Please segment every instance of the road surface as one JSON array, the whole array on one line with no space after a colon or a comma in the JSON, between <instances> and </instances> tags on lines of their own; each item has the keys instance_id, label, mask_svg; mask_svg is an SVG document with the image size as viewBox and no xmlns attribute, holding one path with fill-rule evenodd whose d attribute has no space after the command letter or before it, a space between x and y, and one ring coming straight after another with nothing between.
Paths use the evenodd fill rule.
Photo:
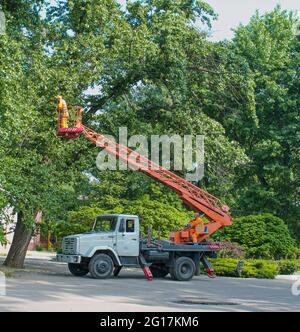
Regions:
<instances>
[{"instance_id":1,"label":"road surface","mask_svg":"<svg viewBox=\"0 0 300 332\"><path fill-rule=\"evenodd\" d=\"M119 277L106 280L96 280L87 276L82 278L73 276L69 273L65 264L50 261L51 256L42 254L37 257L26 257L26 266L30 272L16 272L12 278L6 278L6 296L0 296L0 311L89 311L104 312L127 311L131 312L146 311L277 311L300 311L300 296L292 295L291 288L294 281L286 280L268 280L225 278L210 279L205 276L195 277L191 282L183 282L173 281L168 277L164 279L156 279L151 282L146 280L141 270L135 269L121 271ZM0 263L5 258L0 257Z\"/></svg>"}]
</instances>

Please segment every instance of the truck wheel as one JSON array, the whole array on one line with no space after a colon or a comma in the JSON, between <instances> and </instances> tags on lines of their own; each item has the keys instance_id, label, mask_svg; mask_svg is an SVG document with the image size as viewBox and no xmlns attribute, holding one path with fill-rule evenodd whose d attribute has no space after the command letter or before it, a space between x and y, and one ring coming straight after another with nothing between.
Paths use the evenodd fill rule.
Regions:
<instances>
[{"instance_id":1,"label":"truck wheel","mask_svg":"<svg viewBox=\"0 0 300 332\"><path fill-rule=\"evenodd\" d=\"M196 268L194 262L191 258L187 257L179 257L179 258L175 260L174 265L170 270L171 276L173 279L181 281L188 281L192 279L195 273Z\"/></svg>"},{"instance_id":2,"label":"truck wheel","mask_svg":"<svg viewBox=\"0 0 300 332\"><path fill-rule=\"evenodd\" d=\"M89 267L89 271L92 277L96 279L103 279L107 278L111 276L113 271L114 265L112 260L111 257L106 254L97 254L90 260Z\"/></svg>"},{"instance_id":3,"label":"truck wheel","mask_svg":"<svg viewBox=\"0 0 300 332\"><path fill-rule=\"evenodd\" d=\"M164 266L155 265L151 265L150 268L150 270L154 278L162 278L166 277L169 272L168 270L164 269Z\"/></svg>"},{"instance_id":4,"label":"truck wheel","mask_svg":"<svg viewBox=\"0 0 300 332\"><path fill-rule=\"evenodd\" d=\"M71 263L69 263L68 266L70 272L75 276L85 276L89 271L87 267L81 264Z\"/></svg>"}]
</instances>

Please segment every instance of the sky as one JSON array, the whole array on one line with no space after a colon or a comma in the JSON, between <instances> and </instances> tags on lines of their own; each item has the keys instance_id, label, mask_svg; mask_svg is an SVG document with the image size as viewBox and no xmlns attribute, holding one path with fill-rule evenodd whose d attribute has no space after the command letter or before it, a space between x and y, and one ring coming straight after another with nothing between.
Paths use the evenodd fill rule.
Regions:
<instances>
[{"instance_id":1,"label":"sky","mask_svg":"<svg viewBox=\"0 0 300 332\"><path fill-rule=\"evenodd\" d=\"M233 35L232 29L237 27L240 23L247 24L249 20L254 13L258 9L261 14L272 10L279 3L283 9L286 9L300 12L300 0L206 0L214 9L217 14L219 15L218 20L213 22L212 27L212 34L210 39L214 41L219 41L225 39L230 39ZM119 0L119 2L123 4L126 3L126 0Z\"/></svg>"}]
</instances>

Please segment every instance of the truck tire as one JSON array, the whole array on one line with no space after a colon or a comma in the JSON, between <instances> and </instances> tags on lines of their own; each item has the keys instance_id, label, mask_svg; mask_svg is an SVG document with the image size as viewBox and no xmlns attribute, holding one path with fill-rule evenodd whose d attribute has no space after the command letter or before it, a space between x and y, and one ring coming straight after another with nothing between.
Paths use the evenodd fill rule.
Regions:
<instances>
[{"instance_id":1,"label":"truck tire","mask_svg":"<svg viewBox=\"0 0 300 332\"><path fill-rule=\"evenodd\" d=\"M174 265L170 269L171 278L175 280L182 281L188 281L192 279L195 273L196 269L194 261L191 258L187 257L180 257L175 260Z\"/></svg>"},{"instance_id":2,"label":"truck tire","mask_svg":"<svg viewBox=\"0 0 300 332\"><path fill-rule=\"evenodd\" d=\"M85 276L89 271L87 267L81 264L71 263L69 263L68 266L70 272L75 276Z\"/></svg>"},{"instance_id":3,"label":"truck tire","mask_svg":"<svg viewBox=\"0 0 300 332\"><path fill-rule=\"evenodd\" d=\"M169 272L165 267L164 269L164 266L152 264L150 267L150 270L154 278L162 278L166 277Z\"/></svg>"},{"instance_id":4,"label":"truck tire","mask_svg":"<svg viewBox=\"0 0 300 332\"><path fill-rule=\"evenodd\" d=\"M97 254L90 260L89 267L89 271L92 277L96 279L104 279L110 277L112 274L114 266L114 264L110 256L106 254Z\"/></svg>"}]
</instances>

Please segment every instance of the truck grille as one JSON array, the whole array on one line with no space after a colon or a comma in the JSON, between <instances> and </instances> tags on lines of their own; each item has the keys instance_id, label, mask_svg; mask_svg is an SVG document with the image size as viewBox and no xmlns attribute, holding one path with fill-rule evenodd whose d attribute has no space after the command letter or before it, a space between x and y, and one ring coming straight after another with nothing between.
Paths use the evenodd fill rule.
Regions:
<instances>
[{"instance_id":1,"label":"truck grille","mask_svg":"<svg viewBox=\"0 0 300 332\"><path fill-rule=\"evenodd\" d=\"M62 245L62 249L64 254L76 254L77 252L77 238L73 237L69 237L71 238L65 238L63 241Z\"/></svg>"}]
</instances>

